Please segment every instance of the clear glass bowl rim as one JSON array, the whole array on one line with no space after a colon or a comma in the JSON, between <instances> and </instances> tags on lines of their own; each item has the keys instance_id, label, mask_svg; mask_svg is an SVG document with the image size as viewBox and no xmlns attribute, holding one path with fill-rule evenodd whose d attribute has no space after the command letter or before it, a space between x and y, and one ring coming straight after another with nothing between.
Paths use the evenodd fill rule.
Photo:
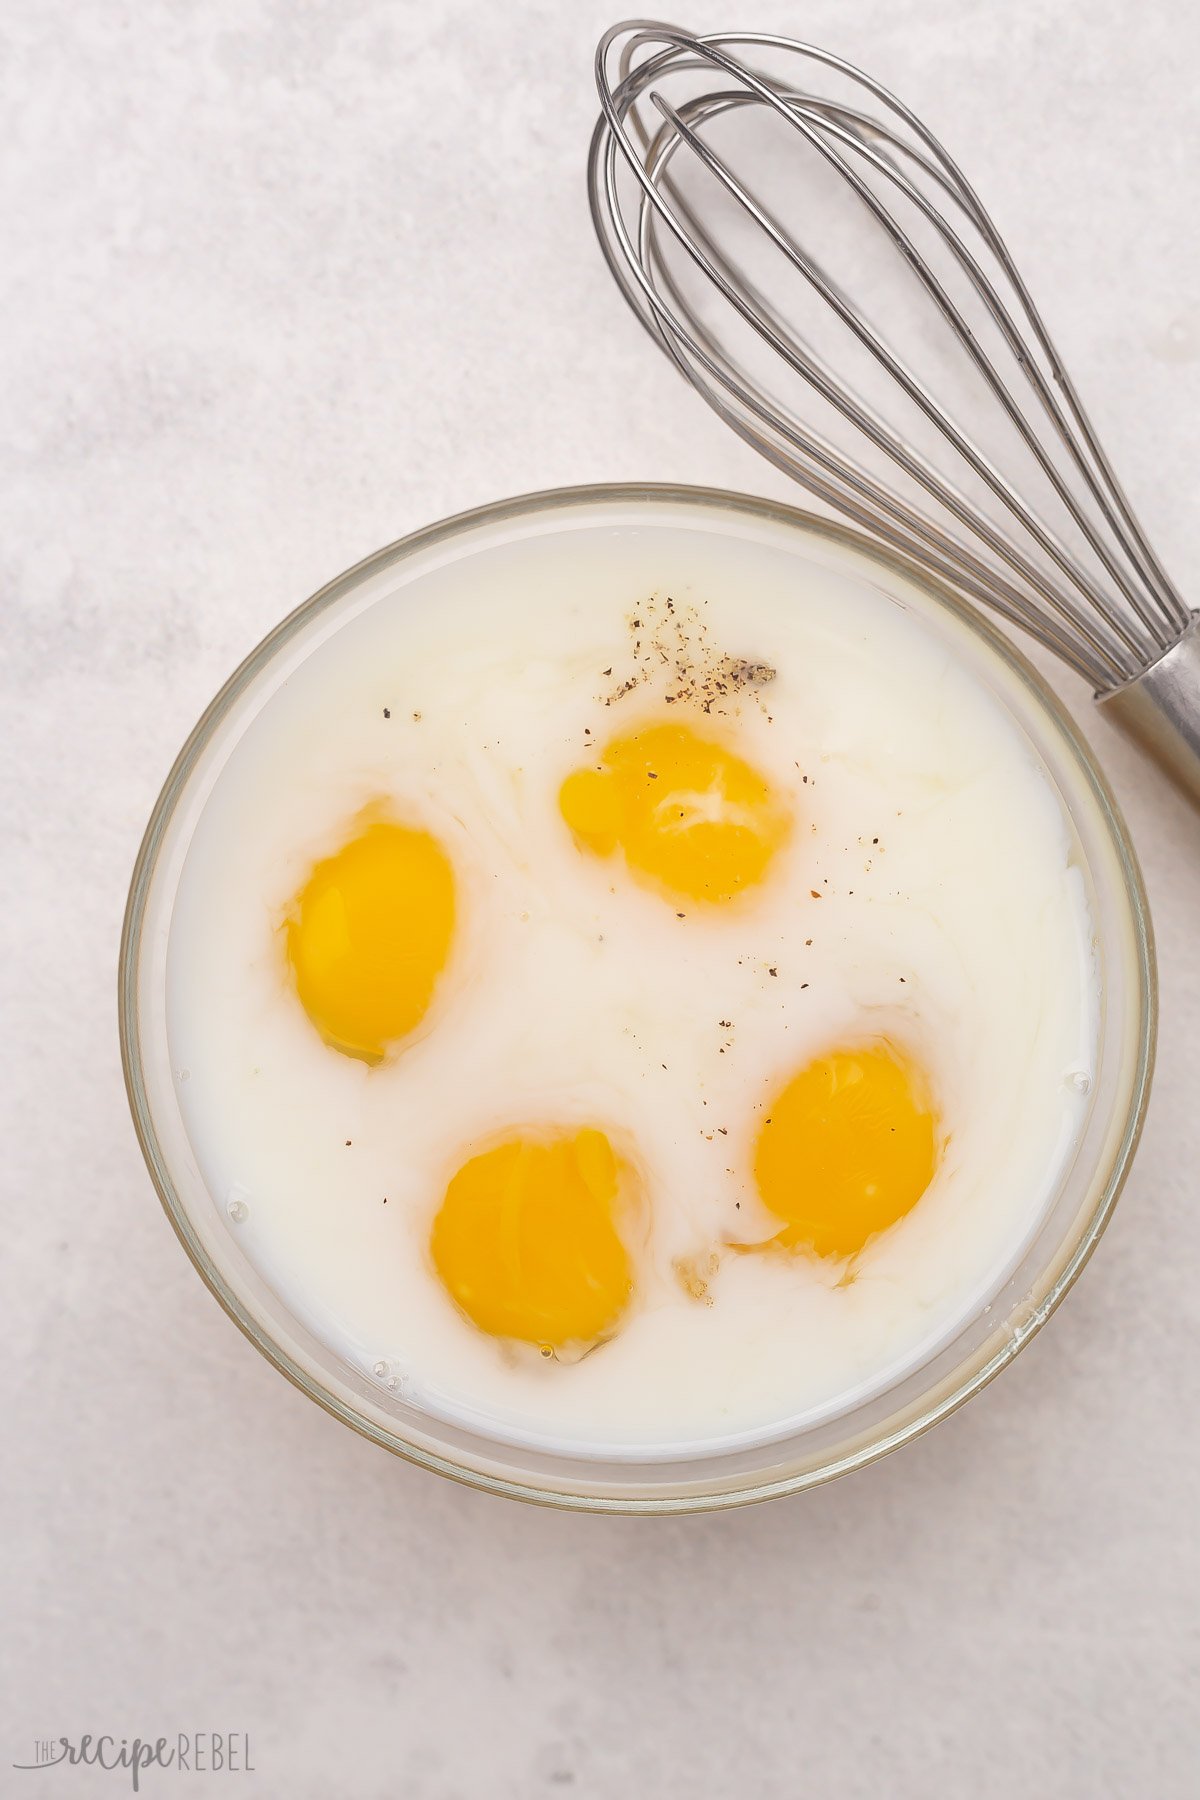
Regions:
<instances>
[{"instance_id":1,"label":"clear glass bowl rim","mask_svg":"<svg viewBox=\"0 0 1200 1800\"><path fill-rule=\"evenodd\" d=\"M331 1415L394 1454L465 1485L561 1510L667 1515L730 1508L817 1486L875 1461L932 1428L990 1383L1049 1318L1077 1279L1112 1216L1139 1140L1151 1087L1157 1027L1158 988L1151 921L1141 873L1126 825L1105 776L1066 708L1014 643L960 595L909 559L855 528L779 501L706 486L635 482L560 487L512 496L451 515L386 545L335 577L282 619L229 676L186 738L155 802L135 862L123 921L118 970L118 1021L123 1074L131 1115L147 1169L172 1227L201 1278L233 1322L279 1372ZM374 1422L312 1377L272 1337L208 1257L188 1226L187 1213L161 1151L143 1079L138 1013L143 921L159 852L175 807L208 741L247 685L301 628L369 576L474 529L560 509L641 503L746 513L837 543L926 590L1001 658L1057 729L1090 788L1117 859L1134 936L1137 970L1137 1051L1124 1123L1110 1166L1097 1177L1095 1205L1059 1275L1021 1329L990 1355L987 1341L961 1365L953 1385L926 1407L914 1406L900 1424L820 1464L774 1479L706 1492L639 1496L588 1492L582 1462L579 1492L566 1492L478 1470L426 1450Z\"/></svg>"}]
</instances>

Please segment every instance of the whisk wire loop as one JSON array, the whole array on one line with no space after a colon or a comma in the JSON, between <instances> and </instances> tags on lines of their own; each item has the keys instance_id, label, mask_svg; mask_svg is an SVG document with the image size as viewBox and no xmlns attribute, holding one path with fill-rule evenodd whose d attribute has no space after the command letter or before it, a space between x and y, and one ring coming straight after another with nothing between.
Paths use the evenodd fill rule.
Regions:
<instances>
[{"instance_id":1,"label":"whisk wire loop","mask_svg":"<svg viewBox=\"0 0 1200 1800\"><path fill-rule=\"evenodd\" d=\"M1027 632L1087 678L1101 697L1135 681L1194 628L1187 608L1161 566L1115 476L1032 299L991 219L956 164L921 120L881 84L834 53L770 33L693 35L651 20L613 26L599 44L595 70L602 109L588 160L593 221L608 263L628 304L691 384L741 437L830 505ZM821 159L903 260L991 401L1010 447L1018 447L1062 522L1052 527L1010 474L938 397L933 386L869 319L862 305L734 165L711 134L717 120L752 116L785 126ZM949 455L953 474L896 426L798 322L815 300L842 330L840 354L865 355ZM721 228L732 218L801 283L783 303ZM816 426L812 405L788 400L785 386L797 377L831 416L851 427L857 449L851 454ZM901 493L863 459L868 445L908 484ZM814 90L814 72L850 84L854 99ZM786 58L790 74L780 81L744 58ZM919 225L948 267L945 276L916 238ZM715 186L706 205L692 193L697 172Z\"/></svg>"}]
</instances>

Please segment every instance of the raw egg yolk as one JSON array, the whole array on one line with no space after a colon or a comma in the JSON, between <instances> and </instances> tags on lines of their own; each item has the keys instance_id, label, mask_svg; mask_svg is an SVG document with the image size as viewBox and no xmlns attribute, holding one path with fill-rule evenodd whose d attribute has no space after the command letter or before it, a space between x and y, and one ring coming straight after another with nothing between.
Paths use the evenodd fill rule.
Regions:
<instances>
[{"instance_id":1,"label":"raw egg yolk","mask_svg":"<svg viewBox=\"0 0 1200 1800\"><path fill-rule=\"evenodd\" d=\"M380 1060L388 1046L410 1033L424 1017L448 955L455 919L454 875L449 861L438 842L426 831L379 821L368 826L335 854L317 864L296 900L286 926L287 949L302 1005L325 1040L339 1051L372 1063Z\"/></svg>"},{"instance_id":2,"label":"raw egg yolk","mask_svg":"<svg viewBox=\"0 0 1200 1800\"><path fill-rule=\"evenodd\" d=\"M821 1256L849 1256L913 1209L933 1178L937 1159L935 1114L921 1073L885 1044L863 1049L838 1050L807 1065L771 1102L756 1145L754 1172L761 1200L785 1225L775 1242L809 1248Z\"/></svg>"},{"instance_id":3,"label":"raw egg yolk","mask_svg":"<svg viewBox=\"0 0 1200 1800\"><path fill-rule=\"evenodd\" d=\"M632 1265L616 1221L629 1176L602 1131L588 1128L573 1133L517 1135L467 1160L451 1181L432 1225L431 1250L436 1270L448 1292L468 1318L484 1332L553 1349L571 1345L590 1345L610 1331L629 1301L633 1285Z\"/></svg>"},{"instance_id":4,"label":"raw egg yolk","mask_svg":"<svg viewBox=\"0 0 1200 1800\"><path fill-rule=\"evenodd\" d=\"M577 842L599 856L621 849L630 869L674 895L694 901L726 902L763 879L772 857L788 834L789 814L762 776L748 763L718 742L700 735L685 723L663 722L611 740L601 751L598 764L572 772L560 787L559 807Z\"/></svg>"}]
</instances>

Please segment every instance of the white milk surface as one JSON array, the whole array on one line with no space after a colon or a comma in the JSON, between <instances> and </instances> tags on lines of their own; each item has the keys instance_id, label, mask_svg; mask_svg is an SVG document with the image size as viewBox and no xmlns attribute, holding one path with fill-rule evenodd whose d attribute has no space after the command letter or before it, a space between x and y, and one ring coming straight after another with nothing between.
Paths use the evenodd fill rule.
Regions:
<instances>
[{"instance_id":1,"label":"white milk surface","mask_svg":"<svg viewBox=\"0 0 1200 1800\"><path fill-rule=\"evenodd\" d=\"M168 1027L180 1105L206 1185L265 1279L312 1331L360 1371L384 1365L415 1403L516 1441L636 1455L753 1440L839 1409L928 1356L1000 1283L1046 1208L1084 1123L1098 1020L1091 919L1059 801L1017 726L935 626L869 585L779 548L651 523L557 533L478 555L389 591L318 644L247 726L208 799L184 867L168 948ZM577 1363L546 1361L485 1337L456 1311L429 1264L428 1229L449 1177L478 1143L508 1126L597 1124L635 1158L649 1202L635 1301L619 1334ZM706 722L762 770L796 811L797 827L764 886L722 909L678 908L575 846L556 808L558 784L608 735L661 715L673 672L647 656L646 639L682 624L700 667L727 656L773 667L775 680L717 705ZM735 1255L720 1246L770 1231L752 1185L751 1152L764 1105L810 1057L878 1035L893 1038L924 1064L947 1136L936 1180L911 1214L847 1267L800 1254ZM278 925L316 859L341 846L362 806L378 802L439 836L458 873L459 936L432 1010L416 1038L375 1069L325 1046L298 1005ZM685 1293L672 1265L718 1251L707 1304ZM706 721L687 701L667 714Z\"/></svg>"}]
</instances>

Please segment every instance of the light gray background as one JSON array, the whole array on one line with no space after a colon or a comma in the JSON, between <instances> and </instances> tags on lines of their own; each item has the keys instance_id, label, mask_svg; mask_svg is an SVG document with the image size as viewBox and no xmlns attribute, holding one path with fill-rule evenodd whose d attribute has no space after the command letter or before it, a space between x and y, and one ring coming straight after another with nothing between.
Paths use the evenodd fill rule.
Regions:
<instances>
[{"instance_id":1,"label":"light gray background","mask_svg":"<svg viewBox=\"0 0 1200 1800\"><path fill-rule=\"evenodd\" d=\"M1200 825L1070 692L1127 808L1151 890L1164 980L1159 1075L1143 1148L1115 1222L1079 1289L1007 1376L929 1438L857 1477L797 1500L679 1523L558 1516L460 1490L362 1443L289 1388L228 1324L182 1255L154 1199L126 1114L115 1041L115 956L125 888L145 816L181 739L222 678L270 625L328 576L414 526L495 496L559 483L646 477L788 492L691 397L624 315L592 243L581 181L602 4L335 0L2 0L3 365L4 955L3 1277L7 1416L0 1537L5 1575L0 1794L70 1796L126 1792L121 1775L15 1775L39 1734L236 1729L252 1733L256 1778L147 1777L148 1793L250 1792L279 1797L774 1796L1182 1796L1196 1793L1200 1308ZM1200 594L1200 263L1197 259L1197 29L1191 0L1065 5L946 0L696 2L693 22L790 28L864 63L930 118L993 207L1169 567Z\"/></svg>"}]
</instances>

